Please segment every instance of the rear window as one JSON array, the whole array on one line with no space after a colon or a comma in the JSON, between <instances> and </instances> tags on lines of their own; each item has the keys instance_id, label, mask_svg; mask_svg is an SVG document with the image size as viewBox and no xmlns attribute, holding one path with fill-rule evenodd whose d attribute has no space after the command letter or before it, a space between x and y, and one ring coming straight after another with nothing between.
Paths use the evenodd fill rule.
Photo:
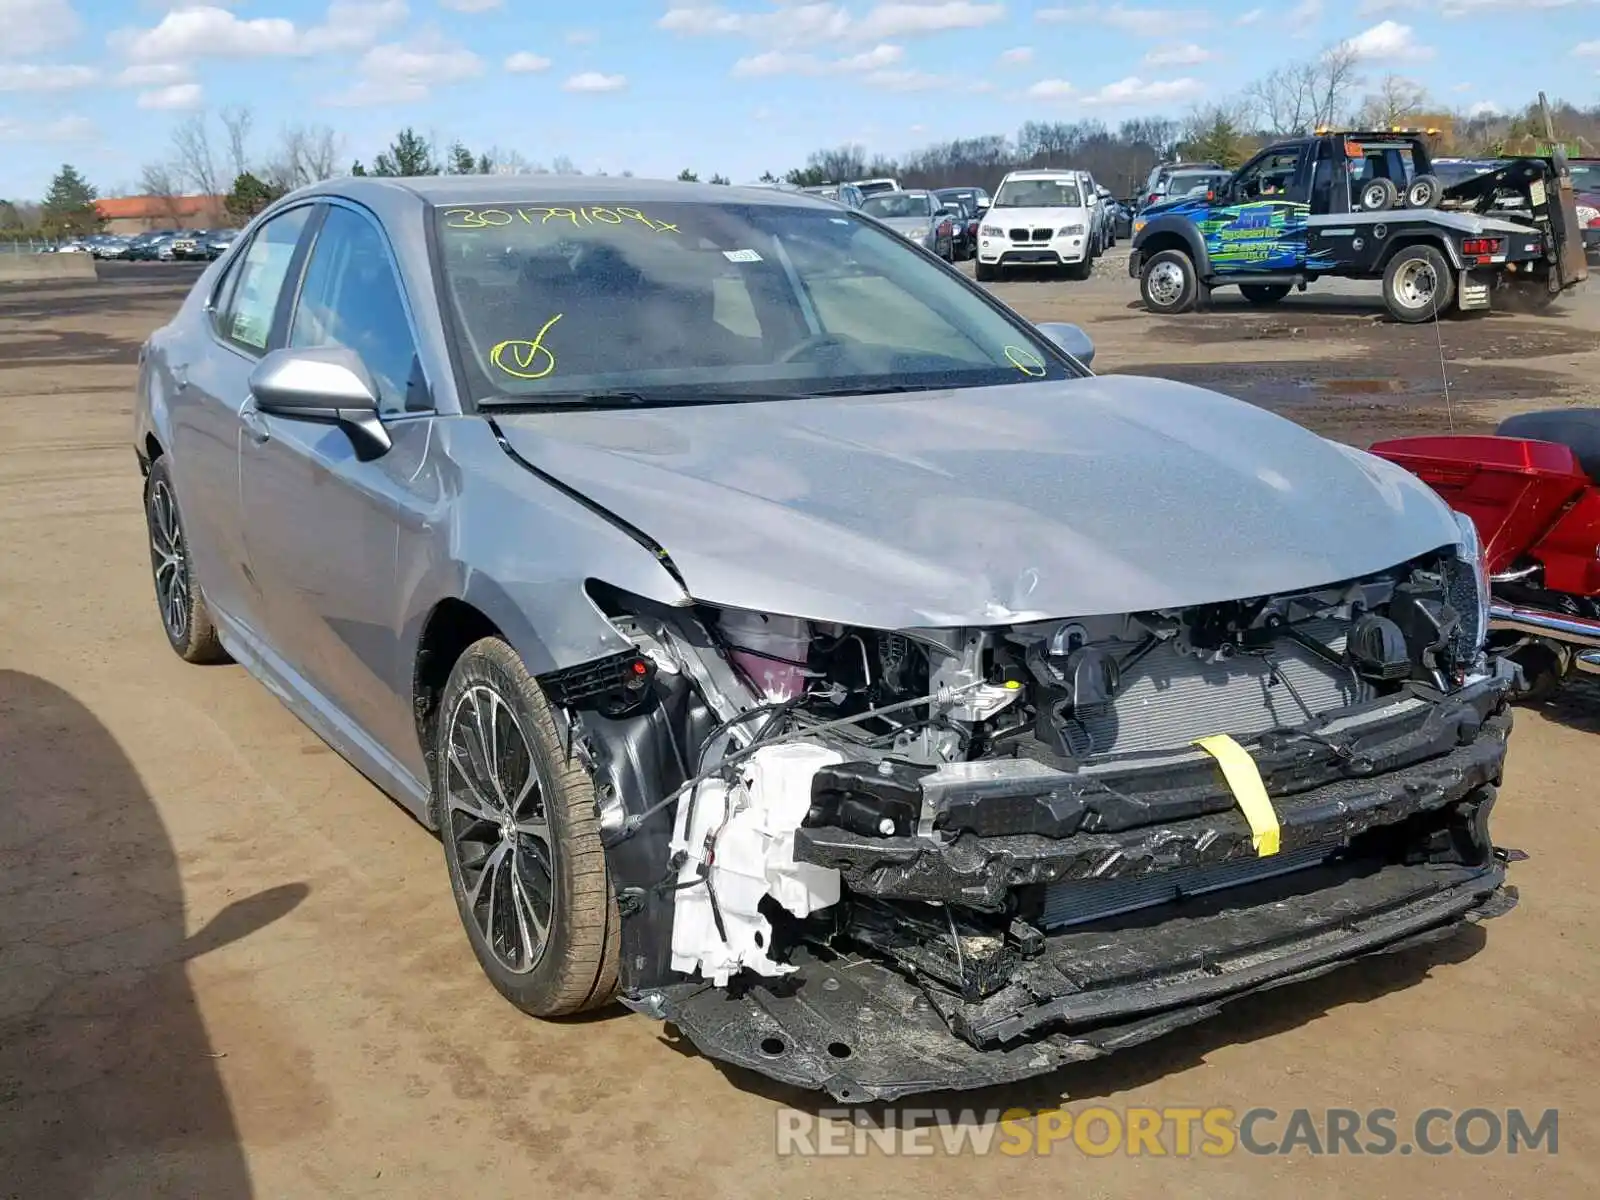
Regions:
<instances>
[{"instance_id":1,"label":"rear window","mask_svg":"<svg viewBox=\"0 0 1600 1200\"><path fill-rule=\"evenodd\" d=\"M862 211L879 218L927 217L933 213L933 202L927 194L888 193L867 198L862 206Z\"/></svg>"}]
</instances>

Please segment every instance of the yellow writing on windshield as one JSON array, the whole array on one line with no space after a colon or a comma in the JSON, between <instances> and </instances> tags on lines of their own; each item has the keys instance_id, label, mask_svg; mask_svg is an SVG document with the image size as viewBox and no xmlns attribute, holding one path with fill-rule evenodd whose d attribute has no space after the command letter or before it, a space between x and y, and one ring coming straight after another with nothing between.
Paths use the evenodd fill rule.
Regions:
<instances>
[{"instance_id":1,"label":"yellow writing on windshield","mask_svg":"<svg viewBox=\"0 0 1600 1200\"><path fill-rule=\"evenodd\" d=\"M544 378L554 371L556 364L555 354L542 343L546 335L564 314L556 314L543 326L532 340L512 339L499 342L492 347L489 354L491 364L506 374L519 379L534 380Z\"/></svg>"},{"instance_id":2,"label":"yellow writing on windshield","mask_svg":"<svg viewBox=\"0 0 1600 1200\"><path fill-rule=\"evenodd\" d=\"M1004 348L1005 356L1009 362L1024 374L1034 378L1042 377L1047 374L1047 367L1044 361L1035 353L1025 348L1016 346L1008 346Z\"/></svg>"},{"instance_id":3,"label":"yellow writing on windshield","mask_svg":"<svg viewBox=\"0 0 1600 1200\"><path fill-rule=\"evenodd\" d=\"M655 233L680 232L677 225L648 216L637 208L628 206L606 207L531 206L511 208L451 208L443 210L446 229L483 229L510 225L516 223L545 225L551 222L570 223L576 227L603 225L641 227Z\"/></svg>"}]
</instances>

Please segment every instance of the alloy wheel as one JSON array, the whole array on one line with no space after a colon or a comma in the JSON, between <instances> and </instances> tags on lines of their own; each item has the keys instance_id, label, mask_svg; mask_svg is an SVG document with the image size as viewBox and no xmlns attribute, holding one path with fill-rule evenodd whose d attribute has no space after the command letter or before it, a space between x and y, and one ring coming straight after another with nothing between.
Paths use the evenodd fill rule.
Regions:
<instances>
[{"instance_id":1,"label":"alloy wheel","mask_svg":"<svg viewBox=\"0 0 1600 1200\"><path fill-rule=\"evenodd\" d=\"M1400 302L1410 308L1421 308L1427 305L1433 297L1437 281L1431 265L1424 260L1416 259L1403 265L1396 277L1395 290Z\"/></svg>"},{"instance_id":2,"label":"alloy wheel","mask_svg":"<svg viewBox=\"0 0 1600 1200\"><path fill-rule=\"evenodd\" d=\"M1151 271L1148 277L1148 287L1151 298L1159 305L1164 307L1176 303L1183 293L1185 282L1184 272L1176 263L1164 262L1156 265Z\"/></svg>"},{"instance_id":3,"label":"alloy wheel","mask_svg":"<svg viewBox=\"0 0 1600 1200\"><path fill-rule=\"evenodd\" d=\"M172 493L164 479L152 485L147 511L151 543L152 564L158 603L165 628L174 643L184 643L189 633L190 587L182 530Z\"/></svg>"},{"instance_id":4,"label":"alloy wheel","mask_svg":"<svg viewBox=\"0 0 1600 1200\"><path fill-rule=\"evenodd\" d=\"M491 686L476 684L465 689L449 718L448 759L444 771L445 826L441 833L451 840L469 918L497 963L512 974L527 974L538 964L548 944L554 914L555 860L544 795L527 737L509 703Z\"/></svg>"}]
</instances>

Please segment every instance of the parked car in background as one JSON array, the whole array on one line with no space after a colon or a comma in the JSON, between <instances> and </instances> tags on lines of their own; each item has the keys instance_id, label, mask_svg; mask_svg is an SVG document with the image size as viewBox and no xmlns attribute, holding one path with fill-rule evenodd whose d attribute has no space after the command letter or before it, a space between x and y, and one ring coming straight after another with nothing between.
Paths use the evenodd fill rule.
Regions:
<instances>
[{"instance_id":1,"label":"parked car in background","mask_svg":"<svg viewBox=\"0 0 1600 1200\"><path fill-rule=\"evenodd\" d=\"M802 190L809 194L817 195L836 202L853 209L859 209L865 198L860 189L851 183L831 183L804 187Z\"/></svg>"},{"instance_id":2,"label":"parked car in background","mask_svg":"<svg viewBox=\"0 0 1600 1200\"><path fill-rule=\"evenodd\" d=\"M866 197L892 191L898 191L902 190L898 181L894 178L880 177L876 178L853 181L853 185Z\"/></svg>"},{"instance_id":3,"label":"parked car in background","mask_svg":"<svg viewBox=\"0 0 1600 1200\"><path fill-rule=\"evenodd\" d=\"M956 218L944 210L942 203L932 192L925 190L883 192L867 196L862 205L862 212L880 221L896 232L947 260L953 257Z\"/></svg>"},{"instance_id":4,"label":"parked car in background","mask_svg":"<svg viewBox=\"0 0 1600 1200\"><path fill-rule=\"evenodd\" d=\"M1201 162L1170 162L1159 164L1151 171L1137 206L1138 210L1187 194L1194 178L1208 173L1219 178L1227 178L1229 171L1218 162L1205 161ZM1172 182L1172 176L1182 173L1187 178L1184 183L1175 187Z\"/></svg>"},{"instance_id":5,"label":"parked car in background","mask_svg":"<svg viewBox=\"0 0 1600 1200\"><path fill-rule=\"evenodd\" d=\"M1096 198L1095 215L1100 232L1100 250L1115 246L1117 239L1117 229L1114 197L1108 188L1094 182L1094 194Z\"/></svg>"},{"instance_id":6,"label":"parked car in background","mask_svg":"<svg viewBox=\"0 0 1600 1200\"><path fill-rule=\"evenodd\" d=\"M1587 255L1592 259L1600 260L1600 158L1569 159L1577 200L1577 211Z\"/></svg>"},{"instance_id":7,"label":"parked car in background","mask_svg":"<svg viewBox=\"0 0 1600 1200\"><path fill-rule=\"evenodd\" d=\"M157 259L159 246L177 235L177 230L157 230L138 235L131 239L125 251L125 258L136 261L152 261Z\"/></svg>"},{"instance_id":8,"label":"parked car in background","mask_svg":"<svg viewBox=\"0 0 1600 1200\"><path fill-rule=\"evenodd\" d=\"M1011 172L1005 177L980 225L976 277L982 281L994 280L1004 268L1015 266L1048 266L1065 268L1073 279L1086 279L1091 272L1096 241L1094 207L1087 202L1083 171L1036 169Z\"/></svg>"},{"instance_id":9,"label":"parked car in background","mask_svg":"<svg viewBox=\"0 0 1600 1200\"><path fill-rule=\"evenodd\" d=\"M211 232L204 241L202 246L204 258L208 260L216 260L230 248L240 231L236 229L224 229Z\"/></svg>"},{"instance_id":10,"label":"parked car in background","mask_svg":"<svg viewBox=\"0 0 1600 1200\"><path fill-rule=\"evenodd\" d=\"M976 233L979 217L978 212L967 202L958 197L943 195L941 191L935 191L933 195L942 208L951 218L954 225L953 234L952 261L964 261L976 254Z\"/></svg>"},{"instance_id":11,"label":"parked car in background","mask_svg":"<svg viewBox=\"0 0 1600 1200\"><path fill-rule=\"evenodd\" d=\"M958 201L966 211L966 227L967 257L976 257L978 232L982 216L990 205L991 199L987 191L981 188L960 186L935 189L935 195L945 202Z\"/></svg>"},{"instance_id":12,"label":"parked car in background","mask_svg":"<svg viewBox=\"0 0 1600 1200\"><path fill-rule=\"evenodd\" d=\"M205 246L210 231L204 230L192 230L182 232L173 237L169 244L172 254L174 261L194 261L206 259Z\"/></svg>"}]
</instances>

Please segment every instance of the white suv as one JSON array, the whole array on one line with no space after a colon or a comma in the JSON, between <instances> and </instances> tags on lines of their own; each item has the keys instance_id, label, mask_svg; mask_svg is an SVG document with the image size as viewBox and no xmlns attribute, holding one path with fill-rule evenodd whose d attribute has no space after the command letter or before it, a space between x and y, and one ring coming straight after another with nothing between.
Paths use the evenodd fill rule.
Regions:
<instances>
[{"instance_id":1,"label":"white suv","mask_svg":"<svg viewBox=\"0 0 1600 1200\"><path fill-rule=\"evenodd\" d=\"M1061 266L1075 279L1087 279L1098 249L1098 198L1084 171L1040 169L1012 172L1004 177L980 223L976 271L978 281L993 281L1006 266Z\"/></svg>"}]
</instances>

